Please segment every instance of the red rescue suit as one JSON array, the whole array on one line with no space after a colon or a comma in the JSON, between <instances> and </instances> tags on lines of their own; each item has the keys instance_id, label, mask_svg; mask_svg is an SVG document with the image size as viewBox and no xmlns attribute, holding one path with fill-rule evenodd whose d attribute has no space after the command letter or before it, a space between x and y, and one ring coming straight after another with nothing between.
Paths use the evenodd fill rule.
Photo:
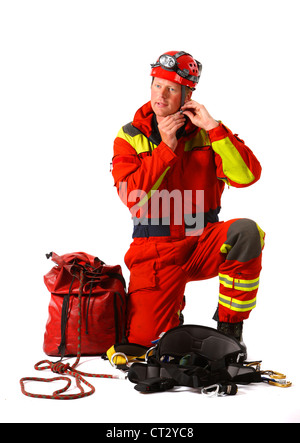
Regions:
<instances>
[{"instance_id":1,"label":"red rescue suit","mask_svg":"<svg viewBox=\"0 0 300 443\"><path fill-rule=\"evenodd\" d=\"M257 182L261 173L261 166L251 150L223 124L207 132L188 121L178 134L178 143L175 153L161 140L150 101L137 111L133 121L121 128L115 140L112 175L120 197L131 211L134 224L133 241L125 257L125 262L130 271L128 310L128 327L127 334L129 342L150 346L162 333L179 324L179 315L184 307L184 291L187 282L219 276L220 285L218 311L218 320L224 322L238 322L247 318L255 306L261 268L261 253L264 242L264 233L254 221L247 219L237 219L226 222L219 222L218 216L221 206L221 196L225 186L245 187Z\"/></svg>"}]
</instances>

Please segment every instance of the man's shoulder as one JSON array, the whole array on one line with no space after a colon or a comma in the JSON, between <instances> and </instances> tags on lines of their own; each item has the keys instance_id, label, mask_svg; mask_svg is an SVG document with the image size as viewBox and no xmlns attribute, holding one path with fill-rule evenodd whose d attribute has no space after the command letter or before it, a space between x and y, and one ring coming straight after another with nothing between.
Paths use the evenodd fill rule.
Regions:
<instances>
[{"instance_id":1,"label":"man's shoulder","mask_svg":"<svg viewBox=\"0 0 300 443\"><path fill-rule=\"evenodd\" d=\"M142 132L132 125L132 122L130 122L128 123L122 127L122 131L123 130L125 134L129 135L130 137L134 137L140 134Z\"/></svg>"}]
</instances>

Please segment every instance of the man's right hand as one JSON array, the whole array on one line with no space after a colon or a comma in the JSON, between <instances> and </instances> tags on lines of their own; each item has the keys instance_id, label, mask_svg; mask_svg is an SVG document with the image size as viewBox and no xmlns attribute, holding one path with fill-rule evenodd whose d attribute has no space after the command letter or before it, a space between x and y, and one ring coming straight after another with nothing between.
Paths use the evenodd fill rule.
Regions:
<instances>
[{"instance_id":1,"label":"man's right hand","mask_svg":"<svg viewBox=\"0 0 300 443\"><path fill-rule=\"evenodd\" d=\"M177 130L185 124L185 117L182 113L178 112L176 113L165 117L159 122L158 127L159 131L163 142L169 146L174 152L177 146L178 142L176 135Z\"/></svg>"}]
</instances>

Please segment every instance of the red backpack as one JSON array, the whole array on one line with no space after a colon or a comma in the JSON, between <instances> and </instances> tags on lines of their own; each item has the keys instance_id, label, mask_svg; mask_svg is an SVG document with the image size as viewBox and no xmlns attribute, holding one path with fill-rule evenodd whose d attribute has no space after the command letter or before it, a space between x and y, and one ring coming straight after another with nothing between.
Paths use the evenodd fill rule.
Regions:
<instances>
[{"instance_id":1,"label":"red backpack","mask_svg":"<svg viewBox=\"0 0 300 443\"><path fill-rule=\"evenodd\" d=\"M81 343L80 355L100 355L104 353L114 344L122 341L124 337L125 325L126 296L125 283L120 265L107 266L98 258L82 252L67 254L60 256L52 252L46 256L57 264L44 277L45 285L51 293L51 299L49 305L49 314L44 337L44 352L51 356L72 356L78 354L78 343ZM78 303L78 295L80 289L82 302ZM78 331L81 335L81 341L78 340Z\"/></svg>"}]
</instances>

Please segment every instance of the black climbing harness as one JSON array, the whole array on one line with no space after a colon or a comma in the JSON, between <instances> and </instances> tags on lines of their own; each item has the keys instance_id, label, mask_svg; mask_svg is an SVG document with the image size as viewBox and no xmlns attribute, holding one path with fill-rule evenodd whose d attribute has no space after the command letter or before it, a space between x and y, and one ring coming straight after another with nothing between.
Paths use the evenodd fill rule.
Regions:
<instances>
[{"instance_id":1,"label":"black climbing harness","mask_svg":"<svg viewBox=\"0 0 300 443\"><path fill-rule=\"evenodd\" d=\"M183 386L200 389L201 393L211 396L236 395L239 384L243 385L253 383L267 382L276 386L285 387L291 386L291 382L286 382L284 375L273 371L261 371L260 361L246 362L243 346L236 340L212 328L195 325L181 325L165 333L155 346L146 352L144 348L140 351L146 361L140 362L126 357L131 346L137 346L129 344L116 346L110 360L116 367L120 366L114 363L114 357L125 358L125 366L120 364L122 370L126 367L128 379L135 384L135 389L140 392L146 393L167 391L177 386ZM129 366L129 361L136 361Z\"/></svg>"}]
</instances>

